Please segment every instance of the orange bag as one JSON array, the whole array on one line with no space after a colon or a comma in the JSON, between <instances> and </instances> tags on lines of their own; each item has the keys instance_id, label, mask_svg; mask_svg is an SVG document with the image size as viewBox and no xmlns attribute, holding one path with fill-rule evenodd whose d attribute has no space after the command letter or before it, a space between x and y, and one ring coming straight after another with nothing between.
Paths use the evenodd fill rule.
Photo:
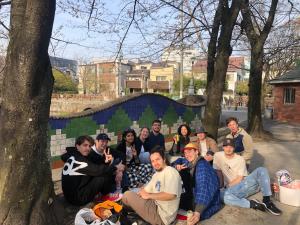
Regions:
<instances>
[{"instance_id":1,"label":"orange bag","mask_svg":"<svg viewBox=\"0 0 300 225\"><path fill-rule=\"evenodd\" d=\"M99 217L104 220L110 217L112 214L110 210L113 209L114 209L114 211L118 213L122 210L122 206L112 201L107 200L107 201L100 203L94 206L93 209L94 213Z\"/></svg>"}]
</instances>

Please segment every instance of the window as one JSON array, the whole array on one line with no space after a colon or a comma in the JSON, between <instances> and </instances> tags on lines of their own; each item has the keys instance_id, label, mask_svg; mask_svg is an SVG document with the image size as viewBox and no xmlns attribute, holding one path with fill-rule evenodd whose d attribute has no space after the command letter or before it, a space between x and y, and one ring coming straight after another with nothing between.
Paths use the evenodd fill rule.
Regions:
<instances>
[{"instance_id":1,"label":"window","mask_svg":"<svg viewBox=\"0 0 300 225\"><path fill-rule=\"evenodd\" d=\"M284 88L284 97L283 95L284 104L291 104L295 103L295 88Z\"/></svg>"},{"instance_id":2,"label":"window","mask_svg":"<svg viewBox=\"0 0 300 225\"><path fill-rule=\"evenodd\" d=\"M167 77L165 76L157 76L156 79L156 81L166 81L167 79Z\"/></svg>"}]
</instances>

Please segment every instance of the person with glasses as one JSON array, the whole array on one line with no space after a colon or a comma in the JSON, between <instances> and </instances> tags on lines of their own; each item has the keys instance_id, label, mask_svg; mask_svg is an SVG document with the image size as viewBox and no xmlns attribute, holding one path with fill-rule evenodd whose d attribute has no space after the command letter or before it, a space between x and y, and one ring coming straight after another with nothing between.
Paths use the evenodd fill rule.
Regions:
<instances>
[{"instance_id":1,"label":"person with glasses","mask_svg":"<svg viewBox=\"0 0 300 225\"><path fill-rule=\"evenodd\" d=\"M152 131L150 132L149 139L149 147L151 151L155 146L161 146L165 151L165 141L164 136L160 133L161 129L161 121L157 119L152 122Z\"/></svg>"}]
</instances>

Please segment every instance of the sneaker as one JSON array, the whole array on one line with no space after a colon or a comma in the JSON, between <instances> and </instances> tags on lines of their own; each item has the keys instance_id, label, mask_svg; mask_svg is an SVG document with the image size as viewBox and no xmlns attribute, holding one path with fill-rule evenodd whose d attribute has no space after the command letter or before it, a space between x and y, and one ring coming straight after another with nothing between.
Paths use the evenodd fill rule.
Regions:
<instances>
[{"instance_id":1,"label":"sneaker","mask_svg":"<svg viewBox=\"0 0 300 225\"><path fill-rule=\"evenodd\" d=\"M105 195L100 198L101 201L107 201L107 200L116 202L120 200L121 200L121 199L123 196L123 194L119 193L110 193L106 195Z\"/></svg>"},{"instance_id":2,"label":"sneaker","mask_svg":"<svg viewBox=\"0 0 300 225\"><path fill-rule=\"evenodd\" d=\"M271 202L266 203L262 203L267 211L270 213L274 215L277 215L278 216L282 214L282 211L276 207L274 203L270 201Z\"/></svg>"},{"instance_id":3,"label":"sneaker","mask_svg":"<svg viewBox=\"0 0 300 225\"><path fill-rule=\"evenodd\" d=\"M265 211L266 209L265 205L257 200L258 199L252 199L254 200L250 200L250 208L252 208L256 210Z\"/></svg>"}]
</instances>

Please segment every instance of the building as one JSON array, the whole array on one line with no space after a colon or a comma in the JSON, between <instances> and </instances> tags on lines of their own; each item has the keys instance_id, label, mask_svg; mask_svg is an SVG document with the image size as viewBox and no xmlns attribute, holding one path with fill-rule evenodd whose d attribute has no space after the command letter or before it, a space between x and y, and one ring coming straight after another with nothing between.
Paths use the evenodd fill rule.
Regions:
<instances>
[{"instance_id":1,"label":"building","mask_svg":"<svg viewBox=\"0 0 300 225\"><path fill-rule=\"evenodd\" d=\"M200 58L200 53L198 50L190 48L191 49L184 49L183 52L183 73L187 75L191 75L192 67L193 63ZM161 59L162 62L175 62L179 64L180 66L181 62L181 50L179 49L170 48L163 52ZM178 72L179 70L181 68L178 68Z\"/></svg>"},{"instance_id":2,"label":"building","mask_svg":"<svg viewBox=\"0 0 300 225\"><path fill-rule=\"evenodd\" d=\"M132 65L120 61L98 60L100 61L95 61L89 64L79 66L79 84L78 88L79 94L99 94L107 96L113 99L125 94L125 83L127 75L131 70Z\"/></svg>"},{"instance_id":3,"label":"building","mask_svg":"<svg viewBox=\"0 0 300 225\"><path fill-rule=\"evenodd\" d=\"M168 63L156 63L154 64L153 64L150 70L150 78L147 83L148 85L148 92L165 92L167 93L172 92L173 80L175 79L176 75L176 70L173 65L169 65Z\"/></svg>"},{"instance_id":4,"label":"building","mask_svg":"<svg viewBox=\"0 0 300 225\"><path fill-rule=\"evenodd\" d=\"M249 79L250 67L250 61L248 57L240 56L232 56L229 58L229 62L226 75L226 79L228 86L228 93L232 93L231 94L233 98L235 94L236 84L239 81L247 80ZM193 66L193 75L195 79L206 80L207 78L207 60L205 59L201 59L196 62Z\"/></svg>"},{"instance_id":5,"label":"building","mask_svg":"<svg viewBox=\"0 0 300 225\"><path fill-rule=\"evenodd\" d=\"M146 69L134 69L129 73L127 74L127 78L125 82L125 86L129 93L143 92L148 92L147 81L149 80L150 74L150 70ZM140 68L139 66L138 68Z\"/></svg>"},{"instance_id":6,"label":"building","mask_svg":"<svg viewBox=\"0 0 300 225\"><path fill-rule=\"evenodd\" d=\"M291 122L300 123L300 65L294 69L288 72L282 76L269 81L270 84L274 86L273 91L274 100L273 107L273 119L280 121L286 121Z\"/></svg>"},{"instance_id":7,"label":"building","mask_svg":"<svg viewBox=\"0 0 300 225\"><path fill-rule=\"evenodd\" d=\"M78 81L77 72L78 64L76 60L73 60L62 58L50 56L50 60L51 64L52 67L57 69L66 74L70 75L71 77L74 81Z\"/></svg>"}]
</instances>

